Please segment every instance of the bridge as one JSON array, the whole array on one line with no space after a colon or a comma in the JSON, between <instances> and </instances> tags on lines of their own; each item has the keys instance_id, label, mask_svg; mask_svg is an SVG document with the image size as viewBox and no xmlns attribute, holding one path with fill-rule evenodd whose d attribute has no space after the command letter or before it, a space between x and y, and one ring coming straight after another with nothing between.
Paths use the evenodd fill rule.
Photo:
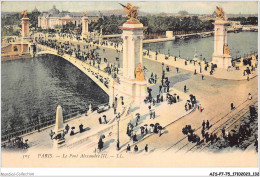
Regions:
<instances>
[{"instance_id":1,"label":"bridge","mask_svg":"<svg viewBox=\"0 0 260 177\"><path fill-rule=\"evenodd\" d=\"M175 36L178 40L179 38L182 39L188 38L193 36L208 37L213 35L214 31L209 31L211 32L205 32L195 33L187 34L175 35Z\"/></svg>"},{"instance_id":2,"label":"bridge","mask_svg":"<svg viewBox=\"0 0 260 177\"><path fill-rule=\"evenodd\" d=\"M41 55L48 54L55 55L61 57L66 60L72 64L84 73L93 81L105 92L108 94L109 98L109 103L111 103L112 105L113 99L113 92L114 78L110 75L104 71L88 64L88 63L82 61L74 57L64 53L63 54L59 54L58 51L50 47L45 46L40 44L37 44L37 55Z\"/></svg>"}]
</instances>

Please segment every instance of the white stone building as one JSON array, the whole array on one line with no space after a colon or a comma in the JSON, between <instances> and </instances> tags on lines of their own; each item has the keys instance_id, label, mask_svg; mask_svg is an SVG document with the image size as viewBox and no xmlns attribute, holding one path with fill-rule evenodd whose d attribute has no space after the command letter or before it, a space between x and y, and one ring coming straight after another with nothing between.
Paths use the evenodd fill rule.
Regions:
<instances>
[{"instance_id":1,"label":"white stone building","mask_svg":"<svg viewBox=\"0 0 260 177\"><path fill-rule=\"evenodd\" d=\"M38 27L40 27L44 29L54 29L56 25L60 26L65 25L70 22L74 23L77 26L82 23L83 12L82 14L81 12L75 13L66 11L62 11L60 12L54 5L53 8L47 12L42 12L40 16L39 14L38 21ZM89 23L93 22L97 22L100 17L98 16L88 16L89 22Z\"/></svg>"}]
</instances>

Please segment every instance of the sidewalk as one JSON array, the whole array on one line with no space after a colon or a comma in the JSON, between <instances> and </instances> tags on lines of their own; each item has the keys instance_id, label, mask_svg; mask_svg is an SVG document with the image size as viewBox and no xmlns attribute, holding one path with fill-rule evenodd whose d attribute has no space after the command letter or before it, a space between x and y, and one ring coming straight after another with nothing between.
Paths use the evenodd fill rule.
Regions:
<instances>
[{"instance_id":1,"label":"sidewalk","mask_svg":"<svg viewBox=\"0 0 260 177\"><path fill-rule=\"evenodd\" d=\"M203 61L200 61L196 62L194 66L194 62L187 61L187 65L185 65L185 59L184 59L177 57L175 62L175 57L171 56L168 57L168 60L165 59L166 55L162 54L158 54L156 60L156 53L151 51L150 50L149 55L150 56L144 55L143 59L144 58L148 60L160 63L164 63L164 66L170 66L176 68L182 69L193 73L196 70L197 75L202 75L213 78L217 79L228 80L234 80L238 81L241 80L245 80L247 79L247 75L243 76L243 72L246 68L248 66L240 66L240 70L236 70L233 68L229 71L226 70L228 69L216 68L215 70L213 74L214 75L210 75L210 68L209 66L207 71L204 70L205 64ZM249 77L250 79L253 78L258 75L257 68ZM200 66L198 62L201 62L201 70L202 72L200 74ZM210 62L209 61L209 65L210 67Z\"/></svg>"}]
</instances>

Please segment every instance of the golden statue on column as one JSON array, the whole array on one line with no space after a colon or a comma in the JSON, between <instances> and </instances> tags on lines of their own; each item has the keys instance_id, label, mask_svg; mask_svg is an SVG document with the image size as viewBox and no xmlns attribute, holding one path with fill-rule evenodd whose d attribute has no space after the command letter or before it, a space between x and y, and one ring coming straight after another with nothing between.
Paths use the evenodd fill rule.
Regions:
<instances>
[{"instance_id":1,"label":"golden statue on column","mask_svg":"<svg viewBox=\"0 0 260 177\"><path fill-rule=\"evenodd\" d=\"M87 12L84 12L83 15L83 17L87 17Z\"/></svg>"},{"instance_id":2,"label":"golden statue on column","mask_svg":"<svg viewBox=\"0 0 260 177\"><path fill-rule=\"evenodd\" d=\"M217 12L217 19L220 20L225 20L224 17L225 19L225 15L222 7L220 7L216 6Z\"/></svg>"},{"instance_id":3,"label":"golden statue on column","mask_svg":"<svg viewBox=\"0 0 260 177\"><path fill-rule=\"evenodd\" d=\"M226 55L230 55L230 51L227 44L225 44L224 47L224 54Z\"/></svg>"},{"instance_id":4,"label":"golden statue on column","mask_svg":"<svg viewBox=\"0 0 260 177\"><path fill-rule=\"evenodd\" d=\"M141 63L139 63L136 68L135 71L136 80L139 81L144 81L145 79L145 75L141 65Z\"/></svg>"},{"instance_id":5,"label":"golden statue on column","mask_svg":"<svg viewBox=\"0 0 260 177\"><path fill-rule=\"evenodd\" d=\"M20 13L24 16L22 17L25 18L27 17L27 10L25 10Z\"/></svg>"},{"instance_id":6,"label":"golden statue on column","mask_svg":"<svg viewBox=\"0 0 260 177\"><path fill-rule=\"evenodd\" d=\"M128 21L134 22L135 21L139 21L137 18L138 14L137 9L138 8L131 5L133 4L128 3L127 6L124 5L120 3L119 4L124 7L124 11L126 12L127 16L129 19Z\"/></svg>"}]
</instances>

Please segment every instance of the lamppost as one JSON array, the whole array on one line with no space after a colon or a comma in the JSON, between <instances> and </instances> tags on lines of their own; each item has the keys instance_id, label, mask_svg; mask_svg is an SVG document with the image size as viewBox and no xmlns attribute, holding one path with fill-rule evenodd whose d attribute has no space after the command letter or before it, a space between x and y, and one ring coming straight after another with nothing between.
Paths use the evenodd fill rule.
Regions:
<instances>
[{"instance_id":1,"label":"lamppost","mask_svg":"<svg viewBox=\"0 0 260 177\"><path fill-rule=\"evenodd\" d=\"M40 120L38 115L37 118L38 122L37 120L38 123L38 132L40 132Z\"/></svg>"},{"instance_id":2,"label":"lamppost","mask_svg":"<svg viewBox=\"0 0 260 177\"><path fill-rule=\"evenodd\" d=\"M118 130L117 143L117 150L120 150L120 146L119 135L119 123L120 119L120 115L118 112L118 115L116 117L118 127L117 132Z\"/></svg>"},{"instance_id":3,"label":"lamppost","mask_svg":"<svg viewBox=\"0 0 260 177\"><path fill-rule=\"evenodd\" d=\"M180 48L179 50L179 59L180 57Z\"/></svg>"}]
</instances>

